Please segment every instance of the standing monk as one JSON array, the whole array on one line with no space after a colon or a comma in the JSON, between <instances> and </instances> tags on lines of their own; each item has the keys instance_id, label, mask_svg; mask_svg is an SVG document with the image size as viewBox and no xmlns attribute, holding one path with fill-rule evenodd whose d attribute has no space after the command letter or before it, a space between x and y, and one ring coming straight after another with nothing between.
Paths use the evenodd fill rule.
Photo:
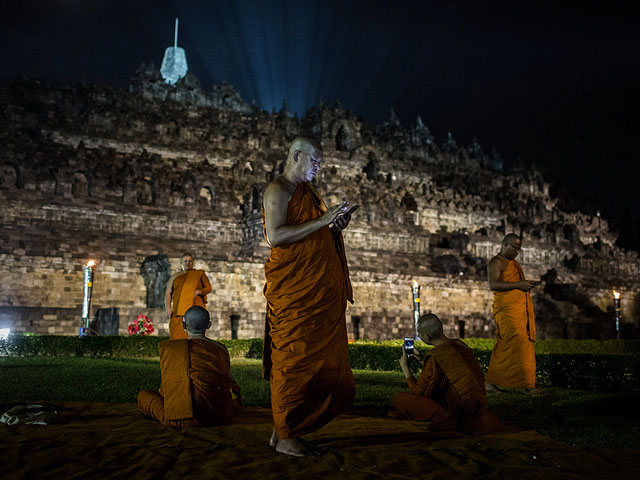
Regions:
<instances>
[{"instance_id":1,"label":"standing monk","mask_svg":"<svg viewBox=\"0 0 640 480\"><path fill-rule=\"evenodd\" d=\"M271 247L271 254L265 266L266 285L264 291L267 302L263 364L263 377L270 380L274 429L270 443L279 452L294 456L307 456L319 453L299 437L320 428L353 403L355 395L355 385L348 359L348 348L345 317L346 300L353 302L352 293L341 231L348 225L351 217L347 202L328 208L310 182L316 176L323 158L320 144L310 138L298 137L291 142L283 174L268 185L264 191L263 218L266 239Z\"/></svg>"},{"instance_id":2,"label":"standing monk","mask_svg":"<svg viewBox=\"0 0 640 480\"><path fill-rule=\"evenodd\" d=\"M525 278L522 268L515 259L521 249L521 238L511 232L504 237L500 252L488 263L488 274L489 288L494 292L493 313L497 326L496 343L492 353L486 379L486 391L494 390L494 386L510 388L523 388L531 391L535 386L535 372L536 364L533 343L536 339L535 320L530 290L538 283Z\"/></svg>"},{"instance_id":3,"label":"standing monk","mask_svg":"<svg viewBox=\"0 0 640 480\"><path fill-rule=\"evenodd\" d=\"M207 276L203 270L197 270L193 268L194 264L194 256L185 252L181 259L181 265L182 271L173 275L168 281L165 296L165 307L170 321L169 325L170 339L184 339L188 338L187 334L182 325L184 314L191 306L197 306L206 307L207 300L206 296L211 290L211 285Z\"/></svg>"}]
</instances>

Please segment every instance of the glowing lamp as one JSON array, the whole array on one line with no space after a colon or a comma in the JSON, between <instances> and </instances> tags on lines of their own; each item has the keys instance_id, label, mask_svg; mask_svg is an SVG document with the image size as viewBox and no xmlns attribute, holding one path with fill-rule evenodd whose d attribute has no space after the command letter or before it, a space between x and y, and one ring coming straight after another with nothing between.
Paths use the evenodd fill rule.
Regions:
<instances>
[{"instance_id":1,"label":"glowing lamp","mask_svg":"<svg viewBox=\"0 0 640 480\"><path fill-rule=\"evenodd\" d=\"M89 335L89 326L91 318L90 315L90 308L94 274L96 266L96 260L89 260L83 267L83 294L82 317L83 326L79 329L79 336L85 336Z\"/></svg>"},{"instance_id":2,"label":"glowing lamp","mask_svg":"<svg viewBox=\"0 0 640 480\"><path fill-rule=\"evenodd\" d=\"M615 320L616 331L617 335L617 339L620 339L620 331L621 309L621 300L620 302L621 293L613 289L614 305L616 319Z\"/></svg>"}]
</instances>

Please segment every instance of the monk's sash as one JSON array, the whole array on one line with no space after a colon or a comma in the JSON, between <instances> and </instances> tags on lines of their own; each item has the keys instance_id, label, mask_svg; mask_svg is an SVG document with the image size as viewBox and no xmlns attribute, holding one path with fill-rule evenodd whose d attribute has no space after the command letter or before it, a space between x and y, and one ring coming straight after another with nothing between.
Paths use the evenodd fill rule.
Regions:
<instances>
[{"instance_id":1,"label":"monk's sash","mask_svg":"<svg viewBox=\"0 0 640 480\"><path fill-rule=\"evenodd\" d=\"M176 277L173 284L173 316L184 316L185 313L192 305L205 306L206 302L206 296L199 296L194 298L194 293L199 285L201 277L205 272L202 270L198 270L192 269Z\"/></svg>"},{"instance_id":2,"label":"monk's sash","mask_svg":"<svg viewBox=\"0 0 640 480\"><path fill-rule=\"evenodd\" d=\"M481 368L470 349L459 340L452 340L437 346L428 353L434 358L453 389L457 392L462 402L462 413L470 415L474 414L486 403L484 381Z\"/></svg>"},{"instance_id":3,"label":"monk's sash","mask_svg":"<svg viewBox=\"0 0 640 480\"><path fill-rule=\"evenodd\" d=\"M334 235L334 244L342 265L344 277L346 282L346 297L349 302L353 304L353 291L348 268L348 264L346 258L346 254L344 245L344 241L342 233ZM329 209L315 188L312 183L307 183L310 192L315 206L323 214Z\"/></svg>"},{"instance_id":4,"label":"monk's sash","mask_svg":"<svg viewBox=\"0 0 640 480\"><path fill-rule=\"evenodd\" d=\"M188 340L184 339L159 342L160 361L162 380L162 392L164 399L165 419L168 421L188 419L194 418L191 389L191 382L189 376L189 351Z\"/></svg>"},{"instance_id":5,"label":"monk's sash","mask_svg":"<svg viewBox=\"0 0 640 480\"><path fill-rule=\"evenodd\" d=\"M193 396L194 414L198 421L203 425L216 425L228 423L233 415L232 389L237 389L239 394L239 388L230 377L230 361L228 352L225 347L213 341L202 339L189 339L190 359L189 374Z\"/></svg>"},{"instance_id":6,"label":"monk's sash","mask_svg":"<svg viewBox=\"0 0 640 480\"><path fill-rule=\"evenodd\" d=\"M536 337L535 318L532 299L529 291L525 292L518 289L502 292L494 291L493 312L494 317L509 317L518 321L510 321L500 328L515 328L514 334L522 335L526 335L531 341L535 341ZM526 279L522 269L518 262L514 260L509 260L506 267L499 278L500 282L518 282ZM500 333L504 338L508 338L513 335L509 331L504 331Z\"/></svg>"}]
</instances>

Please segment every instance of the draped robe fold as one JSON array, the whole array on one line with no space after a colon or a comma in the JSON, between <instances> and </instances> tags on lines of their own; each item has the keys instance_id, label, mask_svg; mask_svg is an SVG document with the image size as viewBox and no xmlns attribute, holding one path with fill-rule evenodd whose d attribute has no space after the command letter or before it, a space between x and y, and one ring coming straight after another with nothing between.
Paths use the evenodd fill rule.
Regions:
<instances>
[{"instance_id":1,"label":"draped robe fold","mask_svg":"<svg viewBox=\"0 0 640 480\"><path fill-rule=\"evenodd\" d=\"M412 393L401 392L394 395L392 407L389 412L390 417L401 419L432 421L436 424L450 423L450 429L477 435L487 433L495 429L498 424L497 417L488 410L482 371L480 365L470 349L460 340L451 340L437 346L430 351L417 382L413 377L406 378Z\"/></svg>"},{"instance_id":2,"label":"draped robe fold","mask_svg":"<svg viewBox=\"0 0 640 480\"><path fill-rule=\"evenodd\" d=\"M535 384L535 375L536 363L533 343L536 338L535 319L531 294L517 289L504 292L494 292L493 313L497 325L496 342L491 357L486 378L487 382L503 387L512 388L533 388ZM500 282L517 282L525 279L522 269L518 262L510 259L500 278Z\"/></svg>"},{"instance_id":3,"label":"draped robe fold","mask_svg":"<svg viewBox=\"0 0 640 480\"><path fill-rule=\"evenodd\" d=\"M228 424L232 416L234 405L231 391L239 393L239 386L230 378L230 361L228 351L220 344L205 339L180 339L159 342L161 372L162 376L161 393L149 390L142 390L138 396L138 406L140 411L165 425L177 427L192 427Z\"/></svg>"},{"instance_id":4,"label":"draped robe fold","mask_svg":"<svg viewBox=\"0 0 640 480\"><path fill-rule=\"evenodd\" d=\"M353 302L352 292L341 233L333 235L328 227L323 227L300 241L271 248L270 258L265 265L266 284L264 291L267 302L263 364L263 377L270 379L272 408L275 430L279 437L284 439L297 437L320 428L353 403L355 395L355 385L348 358L348 348L345 316L346 300ZM286 225L301 224L320 217L327 207L310 183L301 183L289 200Z\"/></svg>"},{"instance_id":5,"label":"draped robe fold","mask_svg":"<svg viewBox=\"0 0 640 480\"><path fill-rule=\"evenodd\" d=\"M203 270L197 270L193 269L179 275L173 280L172 297L172 313L169 325L170 339L187 339L188 336L182 325L183 317L187 310L192 306L196 305L206 308L207 301L206 296L211 290L211 285L207 276ZM198 288L202 291L201 295L195 296L195 292Z\"/></svg>"}]
</instances>

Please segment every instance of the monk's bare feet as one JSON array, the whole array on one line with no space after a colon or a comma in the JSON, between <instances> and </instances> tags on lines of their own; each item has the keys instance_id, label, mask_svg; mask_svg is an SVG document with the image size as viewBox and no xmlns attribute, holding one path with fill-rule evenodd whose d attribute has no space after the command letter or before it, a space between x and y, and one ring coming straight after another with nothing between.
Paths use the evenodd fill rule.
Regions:
<instances>
[{"instance_id":1,"label":"monk's bare feet","mask_svg":"<svg viewBox=\"0 0 640 480\"><path fill-rule=\"evenodd\" d=\"M485 388L486 392L493 392L497 391L497 389L494 385L490 383L485 381Z\"/></svg>"},{"instance_id":2,"label":"monk's bare feet","mask_svg":"<svg viewBox=\"0 0 640 480\"><path fill-rule=\"evenodd\" d=\"M269 446L272 447L276 447L279 439L275 430L274 428L271 437L269 441Z\"/></svg>"},{"instance_id":3,"label":"monk's bare feet","mask_svg":"<svg viewBox=\"0 0 640 480\"><path fill-rule=\"evenodd\" d=\"M304 457L317 456L317 454L311 449L307 445L296 438L292 438L288 439L278 439L276 447L276 451L290 456L299 457Z\"/></svg>"},{"instance_id":4,"label":"monk's bare feet","mask_svg":"<svg viewBox=\"0 0 640 480\"><path fill-rule=\"evenodd\" d=\"M311 452L313 456L321 456L325 454L328 450L329 449L318 447L307 441L301 438L297 439Z\"/></svg>"},{"instance_id":5,"label":"monk's bare feet","mask_svg":"<svg viewBox=\"0 0 640 480\"><path fill-rule=\"evenodd\" d=\"M279 439L279 438L274 428L269 441L269 446L275 447L278 452L293 456L305 457L308 456L320 456L326 452L301 438L287 439Z\"/></svg>"}]
</instances>

